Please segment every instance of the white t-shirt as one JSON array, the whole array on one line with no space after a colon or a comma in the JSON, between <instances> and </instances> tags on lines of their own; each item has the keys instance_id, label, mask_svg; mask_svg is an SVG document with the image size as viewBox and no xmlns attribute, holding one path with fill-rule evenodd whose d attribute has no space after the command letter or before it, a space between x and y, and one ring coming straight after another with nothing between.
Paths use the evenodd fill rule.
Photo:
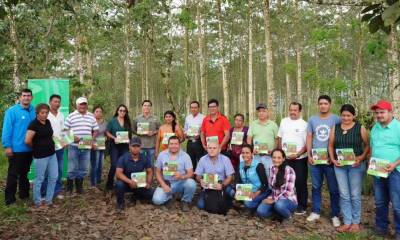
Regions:
<instances>
[{"instance_id":1,"label":"white t-shirt","mask_svg":"<svg viewBox=\"0 0 400 240\"><path fill-rule=\"evenodd\" d=\"M57 137L59 137L62 130L64 130L64 115L59 111L57 114L57 116L54 116L50 111L48 115L48 120L50 121L53 131L53 135Z\"/></svg>"},{"instance_id":2,"label":"white t-shirt","mask_svg":"<svg viewBox=\"0 0 400 240\"><path fill-rule=\"evenodd\" d=\"M281 139L282 145L289 143L294 143L296 144L297 152L298 152L306 145L307 127L307 122L302 119L293 120L288 117L283 119L282 118L280 125L278 133L278 137L282 138ZM307 156L307 153L302 154L298 159L303 158Z\"/></svg>"}]
</instances>

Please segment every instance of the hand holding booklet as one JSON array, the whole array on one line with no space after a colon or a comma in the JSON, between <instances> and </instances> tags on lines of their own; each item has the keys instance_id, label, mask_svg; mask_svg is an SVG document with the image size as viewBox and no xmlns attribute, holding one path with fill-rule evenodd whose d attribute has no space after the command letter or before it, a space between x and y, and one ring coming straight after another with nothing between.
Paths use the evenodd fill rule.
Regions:
<instances>
[{"instance_id":1,"label":"hand holding booklet","mask_svg":"<svg viewBox=\"0 0 400 240\"><path fill-rule=\"evenodd\" d=\"M217 189L217 185L219 182L218 175L216 174L204 174L203 177L203 181L207 189Z\"/></svg>"},{"instance_id":2,"label":"hand holding booklet","mask_svg":"<svg viewBox=\"0 0 400 240\"><path fill-rule=\"evenodd\" d=\"M387 178L389 174L386 170L386 166L391 163L387 160L381 159L372 157L370 160L369 165L367 172L368 174L373 176Z\"/></svg>"},{"instance_id":3,"label":"hand holding booklet","mask_svg":"<svg viewBox=\"0 0 400 240\"><path fill-rule=\"evenodd\" d=\"M312 157L315 165L323 164L328 164L329 162L327 149L325 148L314 148L316 149L312 149Z\"/></svg>"},{"instance_id":4,"label":"hand holding booklet","mask_svg":"<svg viewBox=\"0 0 400 240\"><path fill-rule=\"evenodd\" d=\"M253 200L251 198L252 188L252 184L237 184L236 187L235 199L239 201L249 201Z\"/></svg>"},{"instance_id":5,"label":"hand holding booklet","mask_svg":"<svg viewBox=\"0 0 400 240\"><path fill-rule=\"evenodd\" d=\"M131 174L131 179L136 182L138 188L141 188L146 187L147 183L146 182L146 172L136 172Z\"/></svg>"}]
</instances>

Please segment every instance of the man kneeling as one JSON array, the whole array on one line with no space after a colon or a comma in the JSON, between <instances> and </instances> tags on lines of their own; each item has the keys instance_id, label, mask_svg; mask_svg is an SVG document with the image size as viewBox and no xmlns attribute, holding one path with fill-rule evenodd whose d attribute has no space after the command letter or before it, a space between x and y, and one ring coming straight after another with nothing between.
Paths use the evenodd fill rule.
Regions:
<instances>
[{"instance_id":1,"label":"man kneeling","mask_svg":"<svg viewBox=\"0 0 400 240\"><path fill-rule=\"evenodd\" d=\"M156 177L160 185L156 190L153 196L153 203L156 205L161 205L172 199L173 195L180 192L182 195L181 202L182 200L182 211L190 211L189 206L192 201L196 188L196 182L192 179L193 175L193 168L191 160L187 153L180 149L180 143L178 137L172 135L168 140L168 149L163 151L158 155L156 163Z\"/></svg>"},{"instance_id":2,"label":"man kneeling","mask_svg":"<svg viewBox=\"0 0 400 240\"><path fill-rule=\"evenodd\" d=\"M120 157L117 164L116 173L117 181L115 186L117 199L117 208L123 210L125 207L125 203L124 196L126 192L133 192L133 199L140 199L151 200L153 195L154 191L151 187L153 172L150 161L145 158L140 154L141 148L141 139L135 137L130 140L130 152L126 153Z\"/></svg>"}]
</instances>

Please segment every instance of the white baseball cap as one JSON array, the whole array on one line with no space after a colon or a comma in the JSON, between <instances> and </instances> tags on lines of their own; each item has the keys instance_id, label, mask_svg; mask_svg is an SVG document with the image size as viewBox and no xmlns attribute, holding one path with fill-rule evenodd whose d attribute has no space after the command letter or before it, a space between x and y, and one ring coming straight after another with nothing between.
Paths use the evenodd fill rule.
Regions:
<instances>
[{"instance_id":1,"label":"white baseball cap","mask_svg":"<svg viewBox=\"0 0 400 240\"><path fill-rule=\"evenodd\" d=\"M76 101L76 105L79 105L83 103L88 103L87 98L85 97L79 97Z\"/></svg>"}]
</instances>

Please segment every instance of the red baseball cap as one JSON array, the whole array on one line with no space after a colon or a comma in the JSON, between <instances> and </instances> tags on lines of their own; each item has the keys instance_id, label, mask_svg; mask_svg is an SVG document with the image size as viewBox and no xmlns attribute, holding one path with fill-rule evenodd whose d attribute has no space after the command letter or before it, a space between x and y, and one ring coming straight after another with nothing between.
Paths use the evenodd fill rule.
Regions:
<instances>
[{"instance_id":1,"label":"red baseball cap","mask_svg":"<svg viewBox=\"0 0 400 240\"><path fill-rule=\"evenodd\" d=\"M392 111L392 104L388 101L383 100L379 100L376 104L371 107L371 110L381 109L385 110Z\"/></svg>"}]
</instances>

